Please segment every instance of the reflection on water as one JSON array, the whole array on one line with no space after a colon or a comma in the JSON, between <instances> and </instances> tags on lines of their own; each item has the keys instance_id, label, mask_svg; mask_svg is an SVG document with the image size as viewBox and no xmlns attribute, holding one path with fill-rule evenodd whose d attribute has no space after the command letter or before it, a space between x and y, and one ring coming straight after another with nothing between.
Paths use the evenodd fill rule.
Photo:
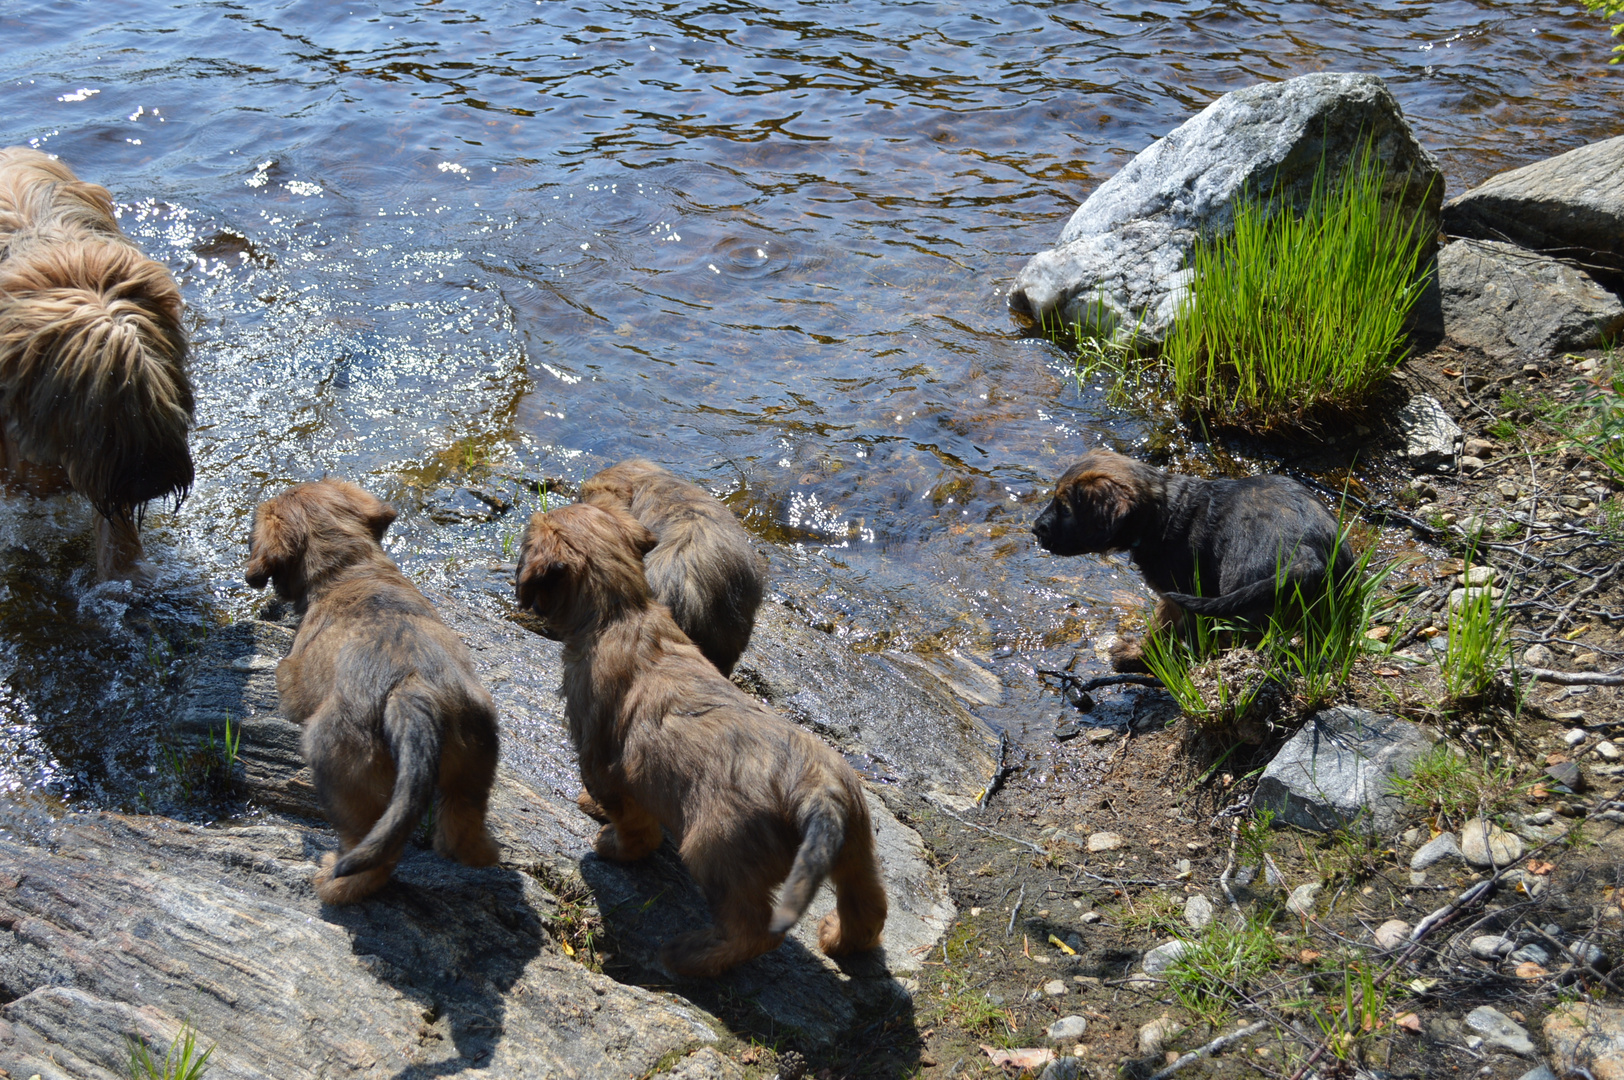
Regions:
<instances>
[{"instance_id":1,"label":"reflection on water","mask_svg":"<svg viewBox=\"0 0 1624 1080\"><path fill-rule=\"evenodd\" d=\"M10 693L0 701L0 744L18 763L7 777L50 777L68 797L90 794L109 757L135 777L162 718L133 719L164 680L142 651L178 650L206 619L243 613L254 600L238 579L248 512L270 490L329 472L357 478L404 507L392 549L417 574L454 581L510 549L523 516L560 485L630 453L659 459L723 495L773 549L778 592L814 621L864 647L908 650L996 668L1012 691L984 716L1037 732L1055 711L1022 670L1070 657L1069 642L1134 590L1132 575L1093 559L1061 561L1034 552L1025 533L1038 491L1086 446L1145 439L1143 425L1073 383L1055 349L1014 335L1001 292L1027 255L1050 244L1078 199L1139 149L1227 89L1321 69L1369 70L1385 76L1457 191L1491 172L1624 130L1620 73L1606 70L1606 29L1568 4L1490 2L1277 4L746 2L345 3L71 5L22 0L0 9L0 142L41 145L116 192L125 226L178 273L189 300L199 398L198 489L179 513L150 520L170 590L103 609L76 566L87 549L83 523L8 541L0 645ZM6 523L75 511L8 504Z\"/></svg>"}]
</instances>

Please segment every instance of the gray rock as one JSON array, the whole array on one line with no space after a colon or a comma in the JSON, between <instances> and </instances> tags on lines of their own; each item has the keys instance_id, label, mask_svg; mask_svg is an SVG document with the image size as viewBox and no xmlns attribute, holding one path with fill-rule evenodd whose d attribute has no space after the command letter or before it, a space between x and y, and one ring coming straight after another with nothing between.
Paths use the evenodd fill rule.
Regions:
<instances>
[{"instance_id":1,"label":"gray rock","mask_svg":"<svg viewBox=\"0 0 1624 1080\"><path fill-rule=\"evenodd\" d=\"M1410 865L1412 870L1423 870L1444 860L1451 858L1464 860L1454 834L1445 832L1441 834L1416 850L1411 858Z\"/></svg>"},{"instance_id":2,"label":"gray rock","mask_svg":"<svg viewBox=\"0 0 1624 1080\"><path fill-rule=\"evenodd\" d=\"M1073 1056L1063 1056L1051 1060L1040 1075L1039 1080L1081 1080L1088 1075L1083 1059Z\"/></svg>"},{"instance_id":3,"label":"gray rock","mask_svg":"<svg viewBox=\"0 0 1624 1080\"><path fill-rule=\"evenodd\" d=\"M1495 176L1444 205L1442 226L1450 235L1489 240L1506 240L1530 249L1568 257L1624 274L1624 135L1584 146L1560 155Z\"/></svg>"},{"instance_id":4,"label":"gray rock","mask_svg":"<svg viewBox=\"0 0 1624 1080\"><path fill-rule=\"evenodd\" d=\"M650 1080L745 1080L746 1071L737 1061L722 1054L713 1047L705 1046L689 1054L665 1071L661 1072Z\"/></svg>"},{"instance_id":5,"label":"gray rock","mask_svg":"<svg viewBox=\"0 0 1624 1080\"><path fill-rule=\"evenodd\" d=\"M1408 218L1419 213L1418 235L1434 235L1442 203L1443 181L1436 160L1417 141L1382 79L1362 74L1316 73L1280 82L1259 84L1227 94L1142 152L1084 200L1062 231L1055 249L1036 254L1023 269L1009 295L1010 310L1038 321L1056 315L1102 336L1138 334L1159 341L1174 320L1189 274L1185 264L1198 234L1222 233L1232 228L1233 203L1243 193L1278 194L1297 209L1304 207L1321 161L1334 174L1368 137L1389 172L1388 195Z\"/></svg>"},{"instance_id":6,"label":"gray rock","mask_svg":"<svg viewBox=\"0 0 1624 1080\"><path fill-rule=\"evenodd\" d=\"M1461 852L1466 861L1475 867L1484 868L1492 866L1502 867L1520 857L1523 851L1523 843L1519 838L1482 819L1472 819L1463 826L1461 838Z\"/></svg>"},{"instance_id":7,"label":"gray rock","mask_svg":"<svg viewBox=\"0 0 1624 1080\"><path fill-rule=\"evenodd\" d=\"M1606 961L1606 952L1602 947L1594 943L1586 941L1580 941L1567 946L1567 951L1574 963L1600 968Z\"/></svg>"},{"instance_id":8,"label":"gray rock","mask_svg":"<svg viewBox=\"0 0 1624 1080\"><path fill-rule=\"evenodd\" d=\"M1144 954L1142 966L1145 974L1153 976L1160 976L1182 957L1188 948L1188 944L1181 940L1173 940L1149 950Z\"/></svg>"},{"instance_id":9,"label":"gray rock","mask_svg":"<svg viewBox=\"0 0 1624 1080\"><path fill-rule=\"evenodd\" d=\"M1591 1080L1624 1080L1624 1008L1593 1003L1568 1003L1558 1005L1546 1019L1543 1028L1550 1051L1550 1063L1554 1072L1561 1077L1587 1077Z\"/></svg>"},{"instance_id":10,"label":"gray rock","mask_svg":"<svg viewBox=\"0 0 1624 1080\"><path fill-rule=\"evenodd\" d=\"M1321 883L1314 882L1301 885L1292 890L1286 901L1286 909L1302 918L1307 918L1312 915L1317 897L1324 887Z\"/></svg>"},{"instance_id":11,"label":"gray rock","mask_svg":"<svg viewBox=\"0 0 1624 1080\"><path fill-rule=\"evenodd\" d=\"M1045 996L1052 997L1065 996L1068 992L1068 988L1064 980L1056 979L1045 983L1042 989Z\"/></svg>"},{"instance_id":12,"label":"gray rock","mask_svg":"<svg viewBox=\"0 0 1624 1080\"><path fill-rule=\"evenodd\" d=\"M1202 930L1210 924L1214 915L1214 909L1211 901L1201 894L1193 894L1187 900L1184 911L1184 919L1193 929Z\"/></svg>"},{"instance_id":13,"label":"gray rock","mask_svg":"<svg viewBox=\"0 0 1624 1080\"><path fill-rule=\"evenodd\" d=\"M1469 944L1469 950L1475 958L1489 962L1496 961L1511 952L1515 944L1511 939L1498 935L1481 935L1473 938Z\"/></svg>"},{"instance_id":14,"label":"gray rock","mask_svg":"<svg viewBox=\"0 0 1624 1080\"><path fill-rule=\"evenodd\" d=\"M1414 395L1397 416L1398 431L1405 443L1405 452L1412 469L1420 471L1445 471L1453 465L1463 431L1436 399L1426 395Z\"/></svg>"},{"instance_id":15,"label":"gray rock","mask_svg":"<svg viewBox=\"0 0 1624 1080\"><path fill-rule=\"evenodd\" d=\"M1343 705L1317 713L1285 744L1263 773L1255 790L1254 805L1272 809L1282 823L1322 833L1359 822L1361 827L1385 834L1394 832L1402 801L1389 791L1392 778L1409 775L1416 759L1429 749L1430 742L1418 727L1401 719Z\"/></svg>"},{"instance_id":16,"label":"gray rock","mask_svg":"<svg viewBox=\"0 0 1624 1080\"><path fill-rule=\"evenodd\" d=\"M1547 1065L1542 1064L1526 1072L1518 1080L1559 1080Z\"/></svg>"},{"instance_id":17,"label":"gray rock","mask_svg":"<svg viewBox=\"0 0 1624 1080\"><path fill-rule=\"evenodd\" d=\"M1086 841L1087 850L1091 853L1099 853L1114 850L1122 847L1127 843L1119 834L1108 832L1097 832L1090 835Z\"/></svg>"},{"instance_id":18,"label":"gray rock","mask_svg":"<svg viewBox=\"0 0 1624 1080\"><path fill-rule=\"evenodd\" d=\"M1075 1041L1083 1036L1087 1028L1087 1019L1078 1015L1070 1015L1057 1020L1046 1029L1046 1036L1050 1041L1060 1042Z\"/></svg>"},{"instance_id":19,"label":"gray rock","mask_svg":"<svg viewBox=\"0 0 1624 1080\"><path fill-rule=\"evenodd\" d=\"M1525 662L1531 665L1541 667L1547 667L1554 661L1554 653L1545 645L1536 643L1530 646L1524 651L1523 658Z\"/></svg>"},{"instance_id":20,"label":"gray rock","mask_svg":"<svg viewBox=\"0 0 1624 1080\"><path fill-rule=\"evenodd\" d=\"M1536 1051L1525 1029L1497 1010L1488 1006L1481 1006L1471 1011L1464 1019L1466 1026L1480 1035L1487 1044L1505 1049L1522 1056L1534 1056Z\"/></svg>"},{"instance_id":21,"label":"gray rock","mask_svg":"<svg viewBox=\"0 0 1624 1080\"><path fill-rule=\"evenodd\" d=\"M1455 341L1475 347L1494 357L1552 357L1573 350L1593 348L1624 326L1624 303L1582 270L1555 259L1508 244L1484 240L1461 240L1441 248L1437 262L1444 331Z\"/></svg>"},{"instance_id":22,"label":"gray rock","mask_svg":"<svg viewBox=\"0 0 1624 1080\"><path fill-rule=\"evenodd\" d=\"M1521 947L1512 952L1508 958L1512 963L1524 963L1531 962L1543 966L1549 964L1550 958L1549 951L1539 945L1529 944Z\"/></svg>"}]
</instances>

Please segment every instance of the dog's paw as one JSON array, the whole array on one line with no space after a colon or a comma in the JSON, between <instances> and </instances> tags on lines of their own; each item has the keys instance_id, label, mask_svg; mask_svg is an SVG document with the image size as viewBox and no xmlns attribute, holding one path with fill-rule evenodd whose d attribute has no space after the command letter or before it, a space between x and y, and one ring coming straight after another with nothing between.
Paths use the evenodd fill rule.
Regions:
<instances>
[{"instance_id":1,"label":"dog's paw","mask_svg":"<svg viewBox=\"0 0 1624 1080\"><path fill-rule=\"evenodd\" d=\"M843 925L837 911L830 911L819 923L819 946L826 955L833 957L841 957L873 949L879 944L879 935L877 931L858 941L853 935L843 933Z\"/></svg>"},{"instance_id":2,"label":"dog's paw","mask_svg":"<svg viewBox=\"0 0 1624 1080\"><path fill-rule=\"evenodd\" d=\"M354 903L375 892L387 881L392 867L376 868L340 878L334 878L332 872L338 858L337 853L329 852L322 859L321 867L313 877L312 882L318 896L323 903L338 906Z\"/></svg>"}]
</instances>

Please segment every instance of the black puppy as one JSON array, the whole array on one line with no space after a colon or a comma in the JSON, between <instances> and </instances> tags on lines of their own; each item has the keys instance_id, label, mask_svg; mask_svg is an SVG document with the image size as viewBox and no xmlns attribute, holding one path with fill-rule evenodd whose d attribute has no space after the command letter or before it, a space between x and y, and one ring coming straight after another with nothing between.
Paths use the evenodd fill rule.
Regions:
<instances>
[{"instance_id":1,"label":"black puppy","mask_svg":"<svg viewBox=\"0 0 1624 1080\"><path fill-rule=\"evenodd\" d=\"M1284 476L1264 476L1210 481L1166 472L1108 450L1092 450L1069 469L1058 482L1052 501L1031 528L1042 548L1063 556L1126 550L1159 599L1146 631L1179 623L1183 612L1253 620L1273 612L1279 599L1300 586L1306 596L1315 587L1323 589L1329 567L1338 578L1356 565L1350 549L1339 537L1336 518L1303 484ZM1111 651L1115 670L1144 670L1138 642L1120 641Z\"/></svg>"}]
</instances>

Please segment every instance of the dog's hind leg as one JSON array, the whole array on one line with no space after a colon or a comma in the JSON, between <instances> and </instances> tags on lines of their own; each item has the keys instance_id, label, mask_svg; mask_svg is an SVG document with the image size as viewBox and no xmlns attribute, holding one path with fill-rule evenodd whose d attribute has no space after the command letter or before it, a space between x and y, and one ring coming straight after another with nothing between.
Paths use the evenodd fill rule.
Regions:
<instances>
[{"instance_id":1,"label":"dog's hind leg","mask_svg":"<svg viewBox=\"0 0 1624 1080\"><path fill-rule=\"evenodd\" d=\"M593 847L599 856L615 861L631 861L645 857L657 849L663 838L662 828L658 820L632 799L622 796L604 798L602 808L610 821L600 831Z\"/></svg>"},{"instance_id":2,"label":"dog's hind leg","mask_svg":"<svg viewBox=\"0 0 1624 1080\"><path fill-rule=\"evenodd\" d=\"M699 866L685 843L684 858L708 899L714 922L711 927L676 935L661 950L661 963L674 975L693 977L713 977L781 945L784 936L768 932L772 909L770 892L754 881L751 869L739 867L730 859L716 858Z\"/></svg>"},{"instance_id":3,"label":"dog's hind leg","mask_svg":"<svg viewBox=\"0 0 1624 1080\"><path fill-rule=\"evenodd\" d=\"M888 902L873 851L873 842L864 823L862 835L853 835L847 841L828 876L837 896L836 910L826 915L819 925L819 945L827 955L837 957L872 949L878 945L888 910Z\"/></svg>"},{"instance_id":4,"label":"dog's hind leg","mask_svg":"<svg viewBox=\"0 0 1624 1080\"><path fill-rule=\"evenodd\" d=\"M488 754L463 750L459 752L447 750L442 756L438 785L440 793L436 808L434 851L468 866L490 866L498 861L499 849L486 824L489 793L495 770L495 750Z\"/></svg>"}]
</instances>

